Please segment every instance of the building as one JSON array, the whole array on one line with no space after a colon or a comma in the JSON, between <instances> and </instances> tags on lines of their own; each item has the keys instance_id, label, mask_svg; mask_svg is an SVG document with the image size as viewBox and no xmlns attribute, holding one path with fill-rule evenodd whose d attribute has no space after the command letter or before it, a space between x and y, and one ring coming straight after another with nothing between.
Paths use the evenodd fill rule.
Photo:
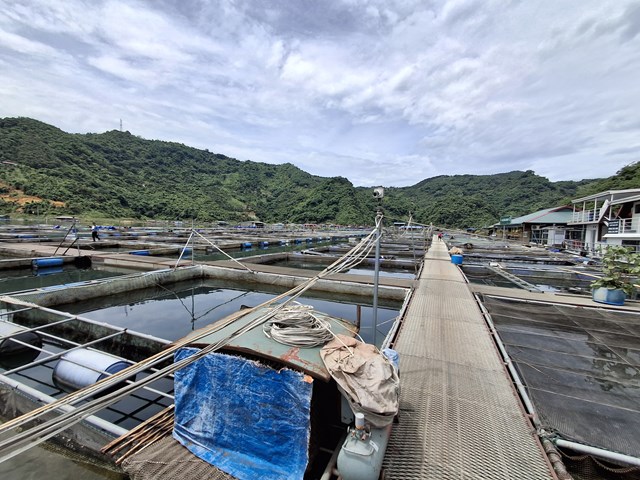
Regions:
<instances>
[{"instance_id":1,"label":"building","mask_svg":"<svg viewBox=\"0 0 640 480\"><path fill-rule=\"evenodd\" d=\"M567 245L572 249L594 254L599 252L608 245L618 245L629 246L640 250L640 187L639 189L611 190L572 200L573 211L569 226L572 231Z\"/></svg>"},{"instance_id":2,"label":"building","mask_svg":"<svg viewBox=\"0 0 640 480\"><path fill-rule=\"evenodd\" d=\"M513 218L507 217L502 219L499 223L493 225L494 236L510 239L520 240L524 243L532 243L551 246L555 245L559 246L562 245L566 238L567 224L572 219L573 210L571 206L560 206L537 211L523 216Z\"/></svg>"}]
</instances>

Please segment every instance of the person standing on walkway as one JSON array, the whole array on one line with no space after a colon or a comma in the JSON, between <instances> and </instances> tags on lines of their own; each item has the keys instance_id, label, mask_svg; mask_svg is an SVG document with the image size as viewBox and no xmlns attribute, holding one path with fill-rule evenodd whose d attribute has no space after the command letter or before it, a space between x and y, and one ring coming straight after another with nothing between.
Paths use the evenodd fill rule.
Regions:
<instances>
[{"instance_id":1,"label":"person standing on walkway","mask_svg":"<svg viewBox=\"0 0 640 480\"><path fill-rule=\"evenodd\" d=\"M97 224L96 226L94 222L91 227L92 240L95 242L96 240L100 240L98 233L98 229Z\"/></svg>"}]
</instances>

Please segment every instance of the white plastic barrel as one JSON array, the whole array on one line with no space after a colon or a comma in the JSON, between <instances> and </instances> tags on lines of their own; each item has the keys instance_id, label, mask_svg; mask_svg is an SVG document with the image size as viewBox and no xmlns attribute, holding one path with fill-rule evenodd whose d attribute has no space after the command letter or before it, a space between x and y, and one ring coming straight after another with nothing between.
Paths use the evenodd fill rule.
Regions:
<instances>
[{"instance_id":1,"label":"white plastic barrel","mask_svg":"<svg viewBox=\"0 0 640 480\"><path fill-rule=\"evenodd\" d=\"M114 374L132 365L131 363L123 359L100 351L85 349L78 349L67 352L61 357L53 371L53 379L56 384L65 390L70 391L77 390L93 384L106 377Z\"/></svg>"}]
</instances>

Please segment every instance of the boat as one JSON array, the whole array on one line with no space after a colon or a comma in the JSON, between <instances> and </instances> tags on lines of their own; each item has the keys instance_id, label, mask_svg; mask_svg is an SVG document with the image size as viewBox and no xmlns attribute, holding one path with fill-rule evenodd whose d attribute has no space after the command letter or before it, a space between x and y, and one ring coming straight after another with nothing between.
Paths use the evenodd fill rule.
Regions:
<instances>
[{"instance_id":1,"label":"boat","mask_svg":"<svg viewBox=\"0 0 640 480\"><path fill-rule=\"evenodd\" d=\"M399 379L394 358L357 339L357 328L349 322L294 303L295 299L332 270L328 269L262 305L241 310L171 344L163 343L155 353L150 351L136 359L121 358L95 354L90 341L76 337L70 351L85 349L80 358L61 352L46 360L66 361L65 368L54 369L50 382L60 390L60 395L46 400L47 404L4 424L1 433L37 420L40 424L0 443L0 454L9 458L65 429L69 422L91 421L90 413L102 412L105 407L129 394L162 379L172 382L163 409L117 436L117 428L103 432L111 437L100 450L132 478L162 478L183 473L183 465L196 463L187 478L227 478L301 479L332 478L338 469L343 479L378 478L392 424L398 409ZM40 326L32 312L54 314L54 310L22 300L3 296L6 320L16 324L19 319L23 329L37 331L54 327L72 335L79 315L61 314L64 318ZM93 322L91 328L100 331L101 341L129 334L125 329L114 328ZM353 373L370 367L383 373L378 380L364 385ZM67 366L76 373L83 368L89 371L88 379L78 383L64 372ZM84 431L78 431L76 444L79 448ZM392 403L380 402L381 397L392 397ZM64 336L56 331L54 341L60 341ZM100 422L89 422L92 427L100 427ZM22 368L39 360L29 360ZM73 391L64 396L62 390Z\"/></svg>"},{"instance_id":2,"label":"boat","mask_svg":"<svg viewBox=\"0 0 640 480\"><path fill-rule=\"evenodd\" d=\"M261 307L239 312L230 322L212 332L196 331L178 343L183 345L175 354L175 364L188 363L176 371L174 383L175 407L157 420L166 426L169 418L174 424L152 446L135 441L142 433L127 434L105 448L104 453L116 452L116 461L131 478L162 478L173 474L185 462L193 462L194 456L201 460L189 468L192 477L252 479L293 479L330 478L337 466L343 479L378 478L391 428L398 406L398 382L397 368L390 359L375 348L358 340L356 328L347 321L314 311L311 307L297 304ZM364 386L355 373L364 369L377 370L384 373ZM142 428L152 432L159 428L154 419ZM349 372L341 371L340 366L350 364ZM385 403L387 398L395 395L395 402Z\"/></svg>"}]
</instances>

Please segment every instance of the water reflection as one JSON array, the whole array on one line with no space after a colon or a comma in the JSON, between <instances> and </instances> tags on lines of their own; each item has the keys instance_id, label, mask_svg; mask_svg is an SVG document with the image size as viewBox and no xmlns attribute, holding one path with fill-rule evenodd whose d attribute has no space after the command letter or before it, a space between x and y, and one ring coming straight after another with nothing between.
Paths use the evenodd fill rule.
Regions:
<instances>
[{"instance_id":1,"label":"water reflection","mask_svg":"<svg viewBox=\"0 0 640 480\"><path fill-rule=\"evenodd\" d=\"M484 296L483 301L509 354L516 364L531 395L535 408L546 427L558 431L561 435L608 449L620 451L635 456L640 453L640 440L635 433L640 425L640 337L634 333L640 319L640 315L595 308L578 308L537 302L533 303Z\"/></svg>"},{"instance_id":2,"label":"water reflection","mask_svg":"<svg viewBox=\"0 0 640 480\"><path fill-rule=\"evenodd\" d=\"M244 306L252 307L263 303L282 293L282 288L205 279L147 289L60 306L56 309L83 315L90 319L134 330L173 341L181 338L193 330L211 324L236 312ZM372 308L368 298L318 292L308 292L297 301L311 305L317 310L333 316L345 319L355 324L360 317L361 323L361 335L365 341L373 341L372 320ZM401 306L399 302L384 301L380 299L378 309L378 338L382 339L390 329Z\"/></svg>"},{"instance_id":3,"label":"water reflection","mask_svg":"<svg viewBox=\"0 0 640 480\"><path fill-rule=\"evenodd\" d=\"M67 284L117 276L122 274L117 272L90 268L86 269L77 268L71 265L66 265L63 267L32 269L16 269L3 271L0 280L0 293L4 294L8 293Z\"/></svg>"}]
</instances>

